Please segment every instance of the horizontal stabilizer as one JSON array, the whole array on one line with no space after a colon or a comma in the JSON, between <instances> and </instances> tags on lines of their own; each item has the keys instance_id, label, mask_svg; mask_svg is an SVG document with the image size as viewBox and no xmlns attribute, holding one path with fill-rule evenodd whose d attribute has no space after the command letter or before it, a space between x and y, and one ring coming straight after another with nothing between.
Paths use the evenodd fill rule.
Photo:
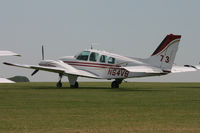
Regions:
<instances>
[{"instance_id":1,"label":"horizontal stabilizer","mask_svg":"<svg viewBox=\"0 0 200 133\"><path fill-rule=\"evenodd\" d=\"M173 65L171 72L174 73L186 72L190 72L197 71L197 69L195 67L187 65L185 66L181 66Z\"/></svg>"},{"instance_id":2,"label":"horizontal stabilizer","mask_svg":"<svg viewBox=\"0 0 200 133\"><path fill-rule=\"evenodd\" d=\"M122 67L125 69L129 71L129 72L133 72L148 73L162 73L164 72L160 69L155 67L149 66L132 66L128 67Z\"/></svg>"}]
</instances>

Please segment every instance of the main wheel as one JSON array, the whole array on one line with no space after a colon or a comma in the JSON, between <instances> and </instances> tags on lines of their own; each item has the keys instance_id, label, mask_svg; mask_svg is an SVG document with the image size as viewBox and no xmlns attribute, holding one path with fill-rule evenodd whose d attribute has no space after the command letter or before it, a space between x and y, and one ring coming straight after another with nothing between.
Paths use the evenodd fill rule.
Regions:
<instances>
[{"instance_id":1,"label":"main wheel","mask_svg":"<svg viewBox=\"0 0 200 133\"><path fill-rule=\"evenodd\" d=\"M71 88L79 88L79 86L78 82L74 82L76 83L74 85L70 85Z\"/></svg>"},{"instance_id":2,"label":"main wheel","mask_svg":"<svg viewBox=\"0 0 200 133\"><path fill-rule=\"evenodd\" d=\"M119 84L115 81L113 81L111 85L111 88L119 88Z\"/></svg>"},{"instance_id":3,"label":"main wheel","mask_svg":"<svg viewBox=\"0 0 200 133\"><path fill-rule=\"evenodd\" d=\"M62 83L60 82L58 82L56 86L59 88L61 88L62 87Z\"/></svg>"}]
</instances>

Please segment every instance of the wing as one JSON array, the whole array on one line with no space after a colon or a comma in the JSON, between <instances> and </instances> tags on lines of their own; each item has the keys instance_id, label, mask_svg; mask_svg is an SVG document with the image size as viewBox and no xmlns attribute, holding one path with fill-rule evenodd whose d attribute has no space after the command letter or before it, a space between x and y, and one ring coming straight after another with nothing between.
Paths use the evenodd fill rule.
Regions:
<instances>
[{"instance_id":1,"label":"wing","mask_svg":"<svg viewBox=\"0 0 200 133\"><path fill-rule=\"evenodd\" d=\"M200 70L200 65L195 65L194 67L199 70Z\"/></svg>"},{"instance_id":2,"label":"wing","mask_svg":"<svg viewBox=\"0 0 200 133\"><path fill-rule=\"evenodd\" d=\"M12 81L5 78L0 78L0 83L16 83Z\"/></svg>"},{"instance_id":3,"label":"wing","mask_svg":"<svg viewBox=\"0 0 200 133\"><path fill-rule=\"evenodd\" d=\"M0 51L0 56L20 56L20 55L11 51Z\"/></svg>"},{"instance_id":4,"label":"wing","mask_svg":"<svg viewBox=\"0 0 200 133\"><path fill-rule=\"evenodd\" d=\"M171 72L174 73L186 72L190 72L197 71L197 68L193 66L189 65L181 66L173 65Z\"/></svg>"},{"instance_id":5,"label":"wing","mask_svg":"<svg viewBox=\"0 0 200 133\"><path fill-rule=\"evenodd\" d=\"M130 72L137 72L140 73L138 72L143 73L162 73L164 72L160 69L155 67L149 66L130 66L126 67L121 67L129 71Z\"/></svg>"},{"instance_id":6,"label":"wing","mask_svg":"<svg viewBox=\"0 0 200 133\"><path fill-rule=\"evenodd\" d=\"M30 65L16 64L4 62L5 65L13 66L18 67L30 69L39 70L50 72L58 73L61 74L70 75L74 75L84 77L94 78L98 78L98 76L86 71L80 70L75 68L70 65L64 63L60 61L54 61L54 65L45 66L35 65Z\"/></svg>"}]
</instances>

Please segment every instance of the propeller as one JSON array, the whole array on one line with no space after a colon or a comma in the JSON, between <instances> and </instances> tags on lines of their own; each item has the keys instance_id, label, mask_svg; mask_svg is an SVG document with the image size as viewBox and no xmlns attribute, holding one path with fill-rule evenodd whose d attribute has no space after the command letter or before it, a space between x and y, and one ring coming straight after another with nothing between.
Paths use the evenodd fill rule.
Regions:
<instances>
[{"instance_id":1,"label":"propeller","mask_svg":"<svg viewBox=\"0 0 200 133\"><path fill-rule=\"evenodd\" d=\"M44 60L44 46L42 44L42 60ZM36 74L39 70L40 69L37 69L34 71L33 72L31 75L32 76Z\"/></svg>"},{"instance_id":2,"label":"propeller","mask_svg":"<svg viewBox=\"0 0 200 133\"><path fill-rule=\"evenodd\" d=\"M36 74L39 70L40 69L36 69L31 75L32 76Z\"/></svg>"},{"instance_id":3,"label":"propeller","mask_svg":"<svg viewBox=\"0 0 200 133\"><path fill-rule=\"evenodd\" d=\"M44 46L42 44L42 60L44 60Z\"/></svg>"}]
</instances>

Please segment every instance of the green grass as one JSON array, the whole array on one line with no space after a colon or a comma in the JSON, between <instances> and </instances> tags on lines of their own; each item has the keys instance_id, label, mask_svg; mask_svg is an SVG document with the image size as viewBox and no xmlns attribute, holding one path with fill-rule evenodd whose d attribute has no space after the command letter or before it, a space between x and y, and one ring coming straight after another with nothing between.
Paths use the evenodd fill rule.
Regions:
<instances>
[{"instance_id":1,"label":"green grass","mask_svg":"<svg viewBox=\"0 0 200 133\"><path fill-rule=\"evenodd\" d=\"M72 89L66 86L58 90L55 86L56 83L28 83L6 84L0 84L0 133L71 133L148 133L200 133L200 83L123 83L119 89L110 89L110 83L103 83L80 83L80 89Z\"/></svg>"}]
</instances>

